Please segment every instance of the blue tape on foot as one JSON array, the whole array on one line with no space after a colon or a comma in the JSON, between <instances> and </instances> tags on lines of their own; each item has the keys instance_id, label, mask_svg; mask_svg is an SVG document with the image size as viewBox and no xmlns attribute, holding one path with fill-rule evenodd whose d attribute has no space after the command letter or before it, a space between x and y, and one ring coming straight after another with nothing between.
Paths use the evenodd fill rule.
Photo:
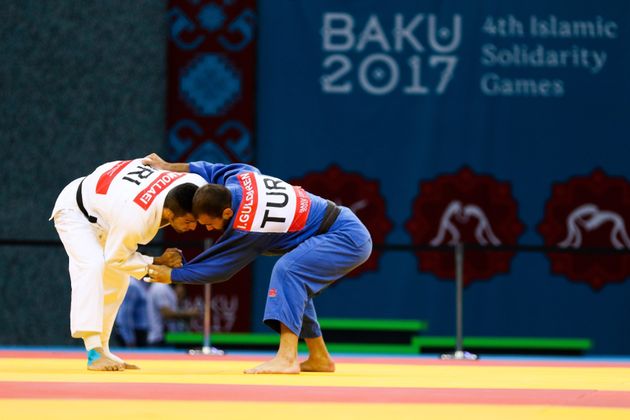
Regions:
<instances>
[{"instance_id":1,"label":"blue tape on foot","mask_svg":"<svg viewBox=\"0 0 630 420\"><path fill-rule=\"evenodd\" d=\"M93 349L88 351L88 366L90 366L101 357L101 356L102 355L95 350Z\"/></svg>"}]
</instances>

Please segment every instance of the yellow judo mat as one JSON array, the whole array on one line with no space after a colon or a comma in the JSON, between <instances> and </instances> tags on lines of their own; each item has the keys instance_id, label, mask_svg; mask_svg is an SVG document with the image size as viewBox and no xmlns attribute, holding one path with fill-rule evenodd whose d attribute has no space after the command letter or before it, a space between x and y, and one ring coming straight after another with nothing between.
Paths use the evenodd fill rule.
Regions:
<instances>
[{"instance_id":1,"label":"yellow judo mat","mask_svg":"<svg viewBox=\"0 0 630 420\"><path fill-rule=\"evenodd\" d=\"M230 419L462 419L630 419L630 363L607 361L590 362L577 359L529 360L509 359L462 362L422 358L370 357L336 357L337 371L333 373L302 373L298 375L244 375L243 370L268 359L269 355L252 356L230 355L221 357L191 356L173 353L120 353L128 362L138 364L142 369L119 372L91 372L86 370L85 354L78 352L0 350L0 419L190 419L207 418Z\"/></svg>"}]
</instances>

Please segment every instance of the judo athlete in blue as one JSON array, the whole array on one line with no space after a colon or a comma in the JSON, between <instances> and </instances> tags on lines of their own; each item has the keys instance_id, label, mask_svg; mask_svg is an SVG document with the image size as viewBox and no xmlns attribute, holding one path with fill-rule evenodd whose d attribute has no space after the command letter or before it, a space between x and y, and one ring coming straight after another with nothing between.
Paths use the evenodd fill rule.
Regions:
<instances>
[{"instance_id":1,"label":"judo athlete in blue","mask_svg":"<svg viewBox=\"0 0 630 420\"><path fill-rule=\"evenodd\" d=\"M155 282L201 284L226 281L260 255L282 255L273 268L265 308L264 323L280 333L280 344L277 355L271 360L244 372L246 373L298 373L302 371L335 371L334 363L326 348L313 303L313 298L334 282L367 260L372 250L372 242L369 232L352 211L273 177L261 174L257 168L244 164L213 164L205 162L181 163L167 163L153 153L143 162L160 169L198 174L211 184L199 188L193 199L193 213L208 230L224 230L215 244L180 268L151 265L149 274ZM298 338L304 338L309 350L309 358L300 364L297 359Z\"/></svg>"}]
</instances>

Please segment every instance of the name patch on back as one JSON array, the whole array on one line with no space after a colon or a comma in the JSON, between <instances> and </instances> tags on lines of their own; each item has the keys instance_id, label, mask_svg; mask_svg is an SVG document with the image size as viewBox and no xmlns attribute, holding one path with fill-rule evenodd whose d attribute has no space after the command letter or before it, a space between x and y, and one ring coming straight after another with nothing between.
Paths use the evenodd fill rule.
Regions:
<instances>
[{"instance_id":1,"label":"name patch on back","mask_svg":"<svg viewBox=\"0 0 630 420\"><path fill-rule=\"evenodd\" d=\"M164 172L136 196L133 201L145 210L147 210L156 197L175 181L185 175L184 173Z\"/></svg>"},{"instance_id":2,"label":"name patch on back","mask_svg":"<svg viewBox=\"0 0 630 420\"><path fill-rule=\"evenodd\" d=\"M235 217L234 228L241 230L255 232L279 233L294 232L303 229L306 223L310 209L311 203L310 197L302 188L291 185L277 178L250 172L245 172L237 175L243 192L243 199Z\"/></svg>"}]
</instances>

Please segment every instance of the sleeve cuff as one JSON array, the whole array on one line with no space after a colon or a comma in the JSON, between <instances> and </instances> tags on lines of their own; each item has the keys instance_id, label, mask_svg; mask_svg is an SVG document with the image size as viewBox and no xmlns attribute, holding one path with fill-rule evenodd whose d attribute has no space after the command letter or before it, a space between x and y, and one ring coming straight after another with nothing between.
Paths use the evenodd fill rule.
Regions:
<instances>
[{"instance_id":1,"label":"sleeve cuff","mask_svg":"<svg viewBox=\"0 0 630 420\"><path fill-rule=\"evenodd\" d=\"M174 283L179 283L181 280L178 275L179 270L177 269L172 269L171 272L171 282Z\"/></svg>"},{"instance_id":2,"label":"sleeve cuff","mask_svg":"<svg viewBox=\"0 0 630 420\"><path fill-rule=\"evenodd\" d=\"M154 260L154 257L150 256L147 256L143 255L143 260L146 264L145 267L145 271L144 275L140 278L148 276L149 265L153 264Z\"/></svg>"},{"instance_id":3,"label":"sleeve cuff","mask_svg":"<svg viewBox=\"0 0 630 420\"><path fill-rule=\"evenodd\" d=\"M198 161L196 162L189 162L189 169L190 173L195 173L195 174L203 176L202 166L202 162Z\"/></svg>"}]
</instances>

